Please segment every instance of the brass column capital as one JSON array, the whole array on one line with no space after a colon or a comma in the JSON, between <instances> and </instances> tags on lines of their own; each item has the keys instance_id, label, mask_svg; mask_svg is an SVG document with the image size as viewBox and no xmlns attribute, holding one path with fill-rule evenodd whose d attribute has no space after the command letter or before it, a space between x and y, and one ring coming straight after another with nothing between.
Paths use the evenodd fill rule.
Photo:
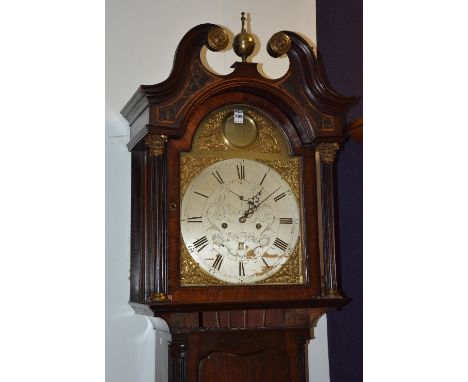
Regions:
<instances>
[{"instance_id":1,"label":"brass column capital","mask_svg":"<svg viewBox=\"0 0 468 382\"><path fill-rule=\"evenodd\" d=\"M153 293L150 297L150 301L153 302L170 302L170 300L168 296L164 293L160 292L155 292L157 293Z\"/></svg>"},{"instance_id":2,"label":"brass column capital","mask_svg":"<svg viewBox=\"0 0 468 382\"><path fill-rule=\"evenodd\" d=\"M168 138L166 135L162 135L150 133L145 137L145 143L147 146L149 150L150 155L153 156L160 156L164 154L165 144L167 142Z\"/></svg>"},{"instance_id":3,"label":"brass column capital","mask_svg":"<svg viewBox=\"0 0 468 382\"><path fill-rule=\"evenodd\" d=\"M324 163L328 164L332 164L334 162L335 158L336 152L339 148L339 144L337 143L321 143L316 146L316 150L319 154L320 156L320 160Z\"/></svg>"}]
</instances>

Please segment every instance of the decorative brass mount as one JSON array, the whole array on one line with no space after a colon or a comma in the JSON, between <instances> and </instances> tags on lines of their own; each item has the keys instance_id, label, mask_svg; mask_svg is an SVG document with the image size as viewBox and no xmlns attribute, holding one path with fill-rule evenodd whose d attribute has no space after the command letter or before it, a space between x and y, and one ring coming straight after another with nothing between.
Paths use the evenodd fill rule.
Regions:
<instances>
[{"instance_id":1,"label":"decorative brass mount","mask_svg":"<svg viewBox=\"0 0 468 382\"><path fill-rule=\"evenodd\" d=\"M330 164L334 162L335 158L336 151L340 148L338 143L320 143L316 148L317 152L319 152L320 156L320 160L324 163Z\"/></svg>"},{"instance_id":2,"label":"decorative brass mount","mask_svg":"<svg viewBox=\"0 0 468 382\"><path fill-rule=\"evenodd\" d=\"M274 57L278 57L286 53L290 50L291 46L291 40L289 36L284 32L276 32L270 39L267 45L267 52Z\"/></svg>"},{"instance_id":3,"label":"decorative brass mount","mask_svg":"<svg viewBox=\"0 0 468 382\"><path fill-rule=\"evenodd\" d=\"M229 42L229 38L227 32L222 28L218 27L214 27L209 31L208 36L208 48L214 51L218 51L222 50L226 48Z\"/></svg>"},{"instance_id":4,"label":"decorative brass mount","mask_svg":"<svg viewBox=\"0 0 468 382\"><path fill-rule=\"evenodd\" d=\"M160 156L164 154L165 143L167 142L168 138L166 135L162 135L149 133L145 138L145 142L148 147L150 155L153 156Z\"/></svg>"},{"instance_id":5,"label":"decorative brass mount","mask_svg":"<svg viewBox=\"0 0 468 382\"><path fill-rule=\"evenodd\" d=\"M170 300L166 294L161 292L157 292L159 293L153 293L150 298L150 301L153 302L169 302Z\"/></svg>"}]
</instances>

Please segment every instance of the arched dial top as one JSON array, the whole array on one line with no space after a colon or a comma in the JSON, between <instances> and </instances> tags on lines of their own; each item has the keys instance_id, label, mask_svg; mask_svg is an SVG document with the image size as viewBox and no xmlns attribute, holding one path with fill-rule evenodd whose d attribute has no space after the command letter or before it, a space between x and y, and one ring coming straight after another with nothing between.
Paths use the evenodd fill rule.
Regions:
<instances>
[{"instance_id":1,"label":"arched dial top","mask_svg":"<svg viewBox=\"0 0 468 382\"><path fill-rule=\"evenodd\" d=\"M300 217L298 203L290 187L274 169L258 161L246 159L227 159L208 166L195 177L188 187L182 201L180 221L182 237L189 254L202 270L218 280L233 284L245 284L261 282L279 271L289 258L294 255L300 245Z\"/></svg>"}]
</instances>

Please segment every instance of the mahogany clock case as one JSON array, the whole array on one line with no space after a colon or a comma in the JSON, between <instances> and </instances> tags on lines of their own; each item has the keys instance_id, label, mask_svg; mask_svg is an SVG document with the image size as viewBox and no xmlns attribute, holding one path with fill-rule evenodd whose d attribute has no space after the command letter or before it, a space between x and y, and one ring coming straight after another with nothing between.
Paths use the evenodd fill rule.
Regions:
<instances>
[{"instance_id":1,"label":"mahogany clock case","mask_svg":"<svg viewBox=\"0 0 468 382\"><path fill-rule=\"evenodd\" d=\"M226 76L216 75L205 68L200 59L200 51L204 45L213 50L224 50L225 46L213 45L208 36L222 29L214 24L202 24L189 31L182 40L176 52L173 69L168 79L160 84L141 86L121 112L131 124L131 137L128 147L132 154L131 281L130 303L140 313L164 316L171 312L193 312L238 309L259 309L320 307L327 308L342 306L347 300L341 293L336 275L333 197L333 164L335 153L345 140L344 125L346 111L356 99L342 96L333 91L320 71L311 47L297 34L285 31L275 34L267 46L273 56L288 54L290 66L286 74L278 79L267 79L260 75L256 63L236 62L232 73ZM292 154L302 158L302 196L304 212L303 240L304 246L305 282L300 285L243 285L183 287L180 280L180 153L190 151L195 132L201 121L212 112L228 105L246 105L267 116L281 129ZM284 45L274 39L286 39L290 44L285 51L278 50Z\"/></svg>"},{"instance_id":2,"label":"mahogany clock case","mask_svg":"<svg viewBox=\"0 0 468 382\"><path fill-rule=\"evenodd\" d=\"M312 329L321 315L349 302L342 292L336 270L334 165L335 155L345 140L345 114L356 98L342 96L333 91L321 71L312 49L305 40L295 33L287 31L277 32L268 43L267 50L274 58L287 53L290 64L287 74L277 79L266 79L257 71L257 64L244 61L233 63L233 72L225 76L212 73L201 62L200 51L205 46L214 51L225 49L228 43L227 33L214 24L202 24L189 31L181 41L176 52L173 69L168 79L160 84L141 86L121 112L131 125L129 148L132 154L130 303L137 313L160 317L167 321L172 337L169 347L169 381L218 381L221 374L226 381L242 380L307 381L306 343L313 336ZM184 286L181 280L181 210L181 155L191 151L196 130L202 121L212 112L229 105L244 105L266 116L281 130L291 155L301 157L301 195L303 214L302 231L304 271L304 283L274 285L198 285Z\"/></svg>"}]
</instances>

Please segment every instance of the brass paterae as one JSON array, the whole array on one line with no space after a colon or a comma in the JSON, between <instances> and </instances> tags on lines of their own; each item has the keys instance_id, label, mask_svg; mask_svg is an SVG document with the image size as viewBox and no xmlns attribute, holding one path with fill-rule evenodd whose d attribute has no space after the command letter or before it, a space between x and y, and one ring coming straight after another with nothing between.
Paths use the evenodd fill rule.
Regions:
<instances>
[{"instance_id":1,"label":"brass paterae","mask_svg":"<svg viewBox=\"0 0 468 382\"><path fill-rule=\"evenodd\" d=\"M218 51L222 50L226 48L229 42L229 38L227 32L222 28L218 27L214 27L209 31L208 36L208 48L214 51Z\"/></svg>"},{"instance_id":2,"label":"brass paterae","mask_svg":"<svg viewBox=\"0 0 468 382\"><path fill-rule=\"evenodd\" d=\"M291 44L291 40L289 36L284 32L276 32L270 39L267 46L267 49L270 54L275 57L278 57L286 53L290 50Z\"/></svg>"}]
</instances>

